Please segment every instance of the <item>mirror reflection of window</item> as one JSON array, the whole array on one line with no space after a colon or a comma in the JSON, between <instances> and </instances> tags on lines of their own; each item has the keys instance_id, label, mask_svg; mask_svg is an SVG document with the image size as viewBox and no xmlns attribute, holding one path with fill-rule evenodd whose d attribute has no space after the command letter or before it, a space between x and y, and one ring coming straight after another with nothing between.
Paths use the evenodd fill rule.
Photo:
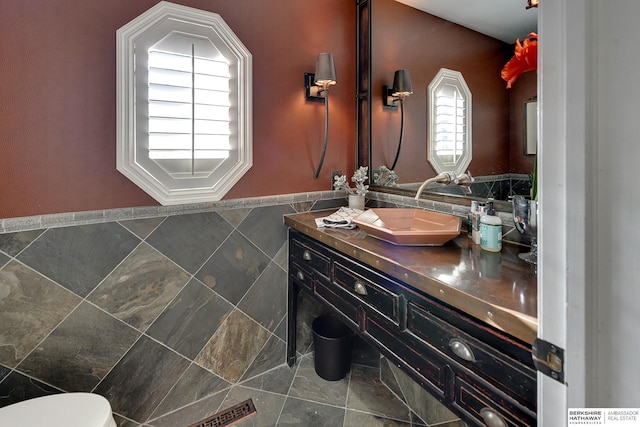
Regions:
<instances>
[{"instance_id":1,"label":"mirror reflection of window","mask_svg":"<svg viewBox=\"0 0 640 427\"><path fill-rule=\"evenodd\" d=\"M428 160L437 173L452 172L459 174L465 173L471 161L472 155L471 132L471 93L461 73L456 71L442 68L430 84L428 92L429 100L429 123Z\"/></svg>"},{"instance_id":2,"label":"mirror reflection of window","mask_svg":"<svg viewBox=\"0 0 640 427\"><path fill-rule=\"evenodd\" d=\"M443 163L449 166L454 166L463 153L465 127L465 102L461 94L455 86L447 84L443 86L436 95L436 141L436 154L442 159Z\"/></svg>"}]
</instances>

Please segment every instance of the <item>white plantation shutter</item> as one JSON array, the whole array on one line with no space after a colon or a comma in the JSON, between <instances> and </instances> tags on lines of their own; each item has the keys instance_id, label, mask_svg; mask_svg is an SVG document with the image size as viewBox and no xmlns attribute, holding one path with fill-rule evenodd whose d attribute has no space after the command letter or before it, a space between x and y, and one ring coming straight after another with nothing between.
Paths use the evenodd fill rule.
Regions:
<instances>
[{"instance_id":1,"label":"white plantation shutter","mask_svg":"<svg viewBox=\"0 0 640 427\"><path fill-rule=\"evenodd\" d=\"M159 163L174 177L204 175L208 174L220 160L228 158L230 149L230 139L229 63L225 58L218 54L213 57L206 44L188 41L168 49L155 46L149 50L148 84L149 124L149 157Z\"/></svg>"},{"instance_id":2,"label":"white plantation shutter","mask_svg":"<svg viewBox=\"0 0 640 427\"><path fill-rule=\"evenodd\" d=\"M436 104L437 108L436 121L436 149L437 155L447 159L445 162L449 164L455 165L458 159L463 154L463 149L465 130L466 126L465 121L465 102L460 93L455 86L446 85L436 94Z\"/></svg>"}]
</instances>

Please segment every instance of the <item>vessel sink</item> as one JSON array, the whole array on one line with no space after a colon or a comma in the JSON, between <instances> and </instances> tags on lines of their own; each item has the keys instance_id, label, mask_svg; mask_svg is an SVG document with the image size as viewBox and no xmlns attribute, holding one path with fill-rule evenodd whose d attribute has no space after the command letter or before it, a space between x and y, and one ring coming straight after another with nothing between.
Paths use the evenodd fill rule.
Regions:
<instances>
[{"instance_id":1,"label":"vessel sink","mask_svg":"<svg viewBox=\"0 0 640 427\"><path fill-rule=\"evenodd\" d=\"M456 216L432 211L408 208L371 208L351 220L359 227L370 235L379 239L398 245L423 246L440 246L459 235L461 228L461 218Z\"/></svg>"}]
</instances>

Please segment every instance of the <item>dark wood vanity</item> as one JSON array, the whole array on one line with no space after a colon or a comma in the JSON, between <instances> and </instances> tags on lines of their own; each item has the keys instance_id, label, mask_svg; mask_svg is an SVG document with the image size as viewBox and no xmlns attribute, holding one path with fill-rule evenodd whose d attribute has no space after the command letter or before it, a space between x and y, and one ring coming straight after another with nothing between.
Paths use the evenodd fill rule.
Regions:
<instances>
[{"instance_id":1,"label":"dark wood vanity","mask_svg":"<svg viewBox=\"0 0 640 427\"><path fill-rule=\"evenodd\" d=\"M315 219L331 212L312 212L285 216L285 224L289 226L288 330L287 361L291 367L296 361L297 296L300 291L307 292L334 310L344 322L398 366L419 384L470 425L507 426L536 426L536 373L532 359L531 348L537 332L536 307L536 271L517 257L519 247L506 245L501 253L488 253L462 235L440 247L410 247L398 246L370 237L364 231L316 227Z\"/></svg>"}]
</instances>

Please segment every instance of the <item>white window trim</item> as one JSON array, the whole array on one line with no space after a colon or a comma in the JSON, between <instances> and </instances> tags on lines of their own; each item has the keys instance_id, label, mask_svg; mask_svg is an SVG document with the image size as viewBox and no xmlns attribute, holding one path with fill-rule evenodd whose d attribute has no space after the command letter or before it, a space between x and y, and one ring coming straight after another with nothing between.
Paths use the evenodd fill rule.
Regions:
<instances>
[{"instance_id":1,"label":"white window trim","mask_svg":"<svg viewBox=\"0 0 640 427\"><path fill-rule=\"evenodd\" d=\"M464 78L460 72L444 68L441 68L428 87L429 121L428 161L438 173L447 172L455 172L457 175L465 173L472 159L472 96ZM462 150L462 154L456 157L455 165L446 164L440 157L438 152L437 139L439 132L437 128L437 95L440 89L445 85L450 85L455 87L463 100L464 106L464 134ZM455 150L457 151L457 141L453 141Z\"/></svg>"},{"instance_id":2,"label":"white window trim","mask_svg":"<svg viewBox=\"0 0 640 427\"><path fill-rule=\"evenodd\" d=\"M116 155L117 169L164 206L187 203L197 203L220 200L241 178L252 166L252 55L219 15L214 13L162 1L118 30L116 34L117 98L117 146ZM164 21L175 21L177 26L191 25L195 28L200 28L214 36L215 40L209 39L214 45L224 50L236 62L230 66L232 79L235 79L235 90L231 93L232 109L232 149L237 151L230 161L213 171L211 175L204 179L176 179L153 168L144 167L136 159L140 152L137 148L136 117L136 104L135 47L136 41L147 33L152 32L157 24ZM139 72L148 73L145 69Z\"/></svg>"}]
</instances>

